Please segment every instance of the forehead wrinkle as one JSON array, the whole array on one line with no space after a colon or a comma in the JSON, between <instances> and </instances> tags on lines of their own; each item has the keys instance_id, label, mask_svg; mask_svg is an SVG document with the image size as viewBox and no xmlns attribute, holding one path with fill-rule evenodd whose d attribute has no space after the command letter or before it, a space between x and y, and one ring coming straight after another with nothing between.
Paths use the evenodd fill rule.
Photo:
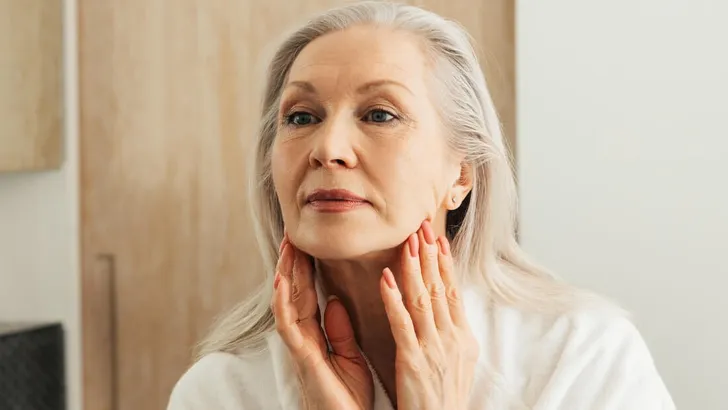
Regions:
<instances>
[{"instance_id":1,"label":"forehead wrinkle","mask_svg":"<svg viewBox=\"0 0 728 410\"><path fill-rule=\"evenodd\" d=\"M326 83L326 87L335 90L346 90L348 94L366 95L382 88L398 88L413 96L417 96L412 86L412 75L408 76L391 75L392 72L406 74L407 70L395 64L377 64L378 68L374 68L367 70L362 70L358 68L354 73L349 73L338 67L332 67L328 65L312 64L302 67L303 74L294 72L292 78L286 83L286 88L295 87L305 93L319 95L326 92L320 86ZM319 72L319 68L323 68L328 72L324 73ZM333 80L333 86L329 86Z\"/></svg>"}]
</instances>

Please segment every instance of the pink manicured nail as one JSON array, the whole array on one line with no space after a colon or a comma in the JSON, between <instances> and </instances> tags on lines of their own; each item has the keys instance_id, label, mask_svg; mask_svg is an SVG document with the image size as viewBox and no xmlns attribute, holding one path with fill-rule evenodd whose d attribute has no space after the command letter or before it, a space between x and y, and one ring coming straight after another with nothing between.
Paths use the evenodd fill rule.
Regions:
<instances>
[{"instance_id":1,"label":"pink manicured nail","mask_svg":"<svg viewBox=\"0 0 728 410\"><path fill-rule=\"evenodd\" d=\"M390 289L394 290L397 286L393 274L389 268L385 268L383 272L384 278L386 283Z\"/></svg>"},{"instance_id":2,"label":"pink manicured nail","mask_svg":"<svg viewBox=\"0 0 728 410\"><path fill-rule=\"evenodd\" d=\"M278 286L280 281L280 274L276 273L274 281L274 289L277 289Z\"/></svg>"},{"instance_id":3,"label":"pink manicured nail","mask_svg":"<svg viewBox=\"0 0 728 410\"><path fill-rule=\"evenodd\" d=\"M413 234L409 236L408 243L411 257L416 257L418 256L419 246L419 240L417 234Z\"/></svg>"},{"instance_id":4,"label":"pink manicured nail","mask_svg":"<svg viewBox=\"0 0 728 410\"><path fill-rule=\"evenodd\" d=\"M429 220L425 220L422 224L423 235L425 240L427 244L431 245L435 244L436 238L430 222Z\"/></svg>"},{"instance_id":5,"label":"pink manicured nail","mask_svg":"<svg viewBox=\"0 0 728 410\"><path fill-rule=\"evenodd\" d=\"M440 250L443 255L448 255L450 254L450 250L449 241L443 236L442 236L438 238L438 241L440 246Z\"/></svg>"}]
</instances>

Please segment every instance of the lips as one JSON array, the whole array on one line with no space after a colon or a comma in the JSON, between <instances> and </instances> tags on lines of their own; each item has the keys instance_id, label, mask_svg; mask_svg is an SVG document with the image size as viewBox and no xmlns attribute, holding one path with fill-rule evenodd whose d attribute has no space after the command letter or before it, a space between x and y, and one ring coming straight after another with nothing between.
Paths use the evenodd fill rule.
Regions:
<instances>
[{"instance_id":1,"label":"lips","mask_svg":"<svg viewBox=\"0 0 728 410\"><path fill-rule=\"evenodd\" d=\"M307 203L323 201L355 202L367 202L367 200L357 195L350 191L342 189L338 189L326 190L321 189L313 192L307 197Z\"/></svg>"},{"instance_id":2,"label":"lips","mask_svg":"<svg viewBox=\"0 0 728 410\"><path fill-rule=\"evenodd\" d=\"M326 213L344 213L358 209L369 204L367 200L357 195L350 191L341 189L325 190L321 189L313 192L306 198L306 204L317 212Z\"/></svg>"}]
</instances>

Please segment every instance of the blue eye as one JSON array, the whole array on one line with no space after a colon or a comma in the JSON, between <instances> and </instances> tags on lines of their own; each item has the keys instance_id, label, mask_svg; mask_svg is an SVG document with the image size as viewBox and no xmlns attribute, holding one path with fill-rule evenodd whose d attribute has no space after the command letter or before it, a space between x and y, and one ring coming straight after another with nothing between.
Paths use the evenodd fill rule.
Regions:
<instances>
[{"instance_id":1,"label":"blue eye","mask_svg":"<svg viewBox=\"0 0 728 410\"><path fill-rule=\"evenodd\" d=\"M389 122L397 118L392 114L384 110L379 109L375 109L366 114L363 120L376 123L384 123Z\"/></svg>"},{"instance_id":2,"label":"blue eye","mask_svg":"<svg viewBox=\"0 0 728 410\"><path fill-rule=\"evenodd\" d=\"M320 121L313 115L309 113L303 112L296 112L291 114L286 117L286 123L298 126L304 126L314 124Z\"/></svg>"}]
</instances>

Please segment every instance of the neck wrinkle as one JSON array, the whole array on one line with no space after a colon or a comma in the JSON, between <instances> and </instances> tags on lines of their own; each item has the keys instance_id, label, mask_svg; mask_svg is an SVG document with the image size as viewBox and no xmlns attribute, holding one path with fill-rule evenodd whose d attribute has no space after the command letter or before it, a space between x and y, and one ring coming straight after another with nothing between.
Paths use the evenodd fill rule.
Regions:
<instances>
[{"instance_id":1,"label":"neck wrinkle","mask_svg":"<svg viewBox=\"0 0 728 410\"><path fill-rule=\"evenodd\" d=\"M381 272L386 267L390 267L399 283L399 260L402 248L398 247L392 250L390 260L396 264L388 264L385 258L367 263L342 263L344 269L328 268L319 261L315 260L315 280L319 294L319 306L323 315L329 294L339 298L345 307L350 318L356 341L374 373L376 378L382 385L387 395L392 399L395 380L394 365L396 357L396 345L394 340L381 296L380 289Z\"/></svg>"}]
</instances>

